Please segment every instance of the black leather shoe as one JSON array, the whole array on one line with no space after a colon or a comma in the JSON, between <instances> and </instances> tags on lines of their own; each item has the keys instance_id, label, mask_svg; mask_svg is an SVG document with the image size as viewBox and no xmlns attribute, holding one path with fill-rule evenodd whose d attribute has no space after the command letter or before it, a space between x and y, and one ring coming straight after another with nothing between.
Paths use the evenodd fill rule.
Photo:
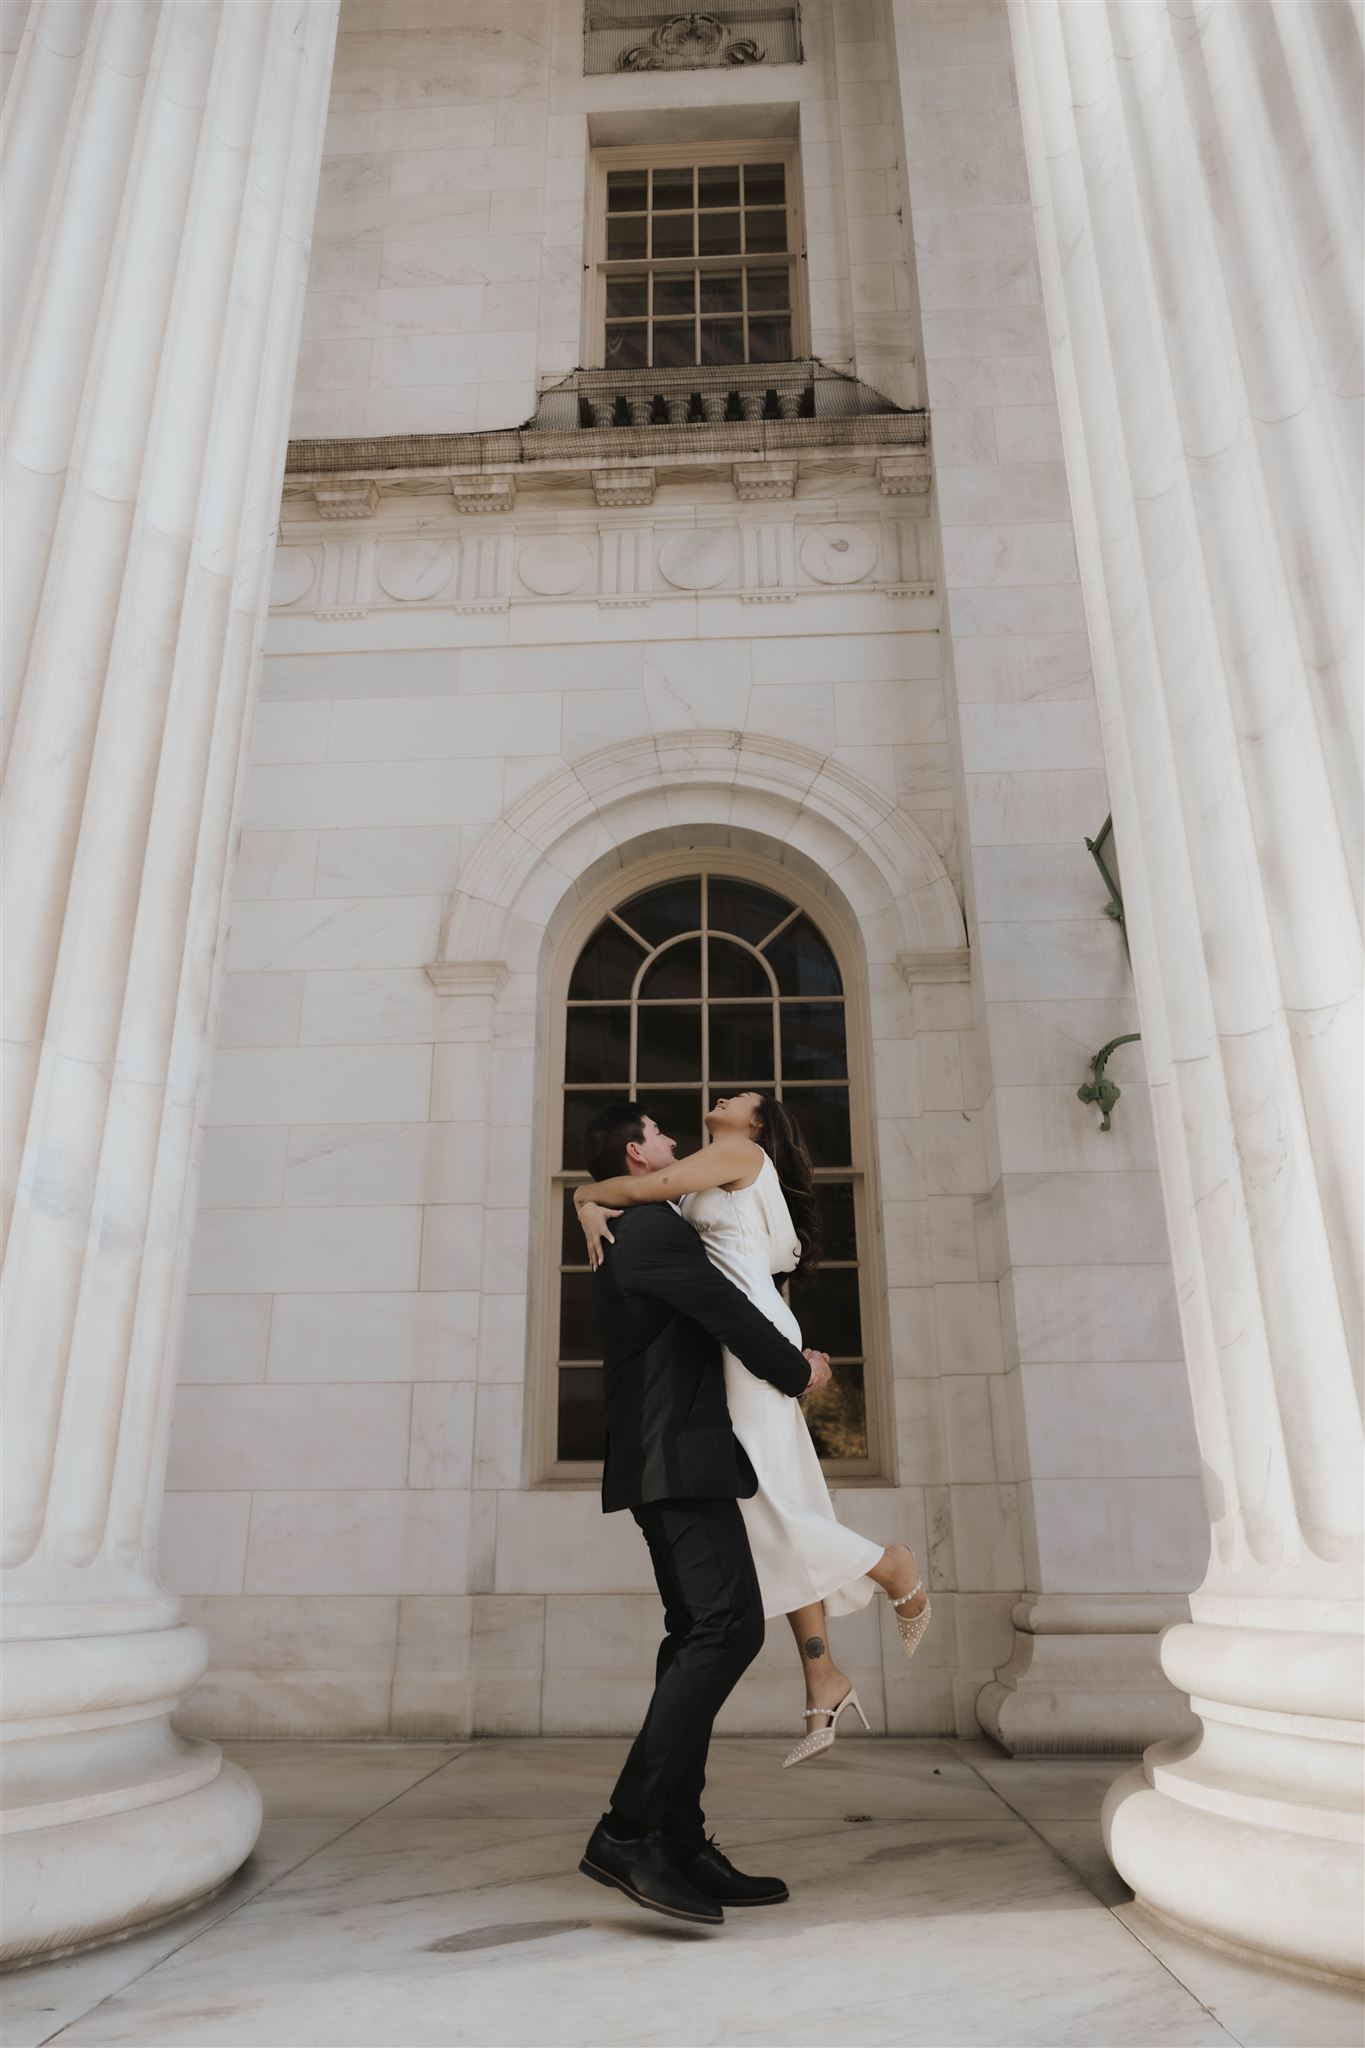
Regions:
<instances>
[{"instance_id":1,"label":"black leather shoe","mask_svg":"<svg viewBox=\"0 0 1365 2048\"><path fill-rule=\"evenodd\" d=\"M694 1852L691 1857L680 1856L679 1865L687 1882L710 1898L726 1906L754 1906L786 1902L790 1896L787 1885L779 1878L750 1876L738 1871L710 1838L700 1851Z\"/></svg>"},{"instance_id":2,"label":"black leather shoe","mask_svg":"<svg viewBox=\"0 0 1365 2048\"><path fill-rule=\"evenodd\" d=\"M605 1886L614 1887L640 1905L680 1920L711 1926L723 1924L724 1913L714 1897L693 1886L682 1874L673 1850L657 1830L631 1841L615 1841L599 1822L578 1865L581 1872Z\"/></svg>"}]
</instances>

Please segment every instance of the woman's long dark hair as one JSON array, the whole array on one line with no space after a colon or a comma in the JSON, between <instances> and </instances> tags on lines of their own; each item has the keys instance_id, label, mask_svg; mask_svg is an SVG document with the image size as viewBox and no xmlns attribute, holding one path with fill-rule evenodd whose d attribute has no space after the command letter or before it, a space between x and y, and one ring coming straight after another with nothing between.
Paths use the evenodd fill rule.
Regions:
<instances>
[{"instance_id":1,"label":"woman's long dark hair","mask_svg":"<svg viewBox=\"0 0 1365 2048\"><path fill-rule=\"evenodd\" d=\"M785 1104L771 1096L762 1095L757 1113L759 1124L756 1140L773 1161L801 1247L801 1255L794 1277L809 1278L817 1267L823 1249L821 1219L815 1188L813 1164L799 1125Z\"/></svg>"}]
</instances>

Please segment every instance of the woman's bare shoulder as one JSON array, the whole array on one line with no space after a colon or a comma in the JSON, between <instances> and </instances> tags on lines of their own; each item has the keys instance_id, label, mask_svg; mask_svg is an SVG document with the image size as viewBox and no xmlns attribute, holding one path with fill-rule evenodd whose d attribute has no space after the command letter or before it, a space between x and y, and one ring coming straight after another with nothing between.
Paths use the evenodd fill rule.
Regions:
<instances>
[{"instance_id":1,"label":"woman's bare shoulder","mask_svg":"<svg viewBox=\"0 0 1365 2048\"><path fill-rule=\"evenodd\" d=\"M723 1161L730 1170L723 1184L728 1191L739 1191L753 1185L761 1172L767 1155L756 1141L744 1135L734 1134L716 1142L724 1147Z\"/></svg>"}]
</instances>

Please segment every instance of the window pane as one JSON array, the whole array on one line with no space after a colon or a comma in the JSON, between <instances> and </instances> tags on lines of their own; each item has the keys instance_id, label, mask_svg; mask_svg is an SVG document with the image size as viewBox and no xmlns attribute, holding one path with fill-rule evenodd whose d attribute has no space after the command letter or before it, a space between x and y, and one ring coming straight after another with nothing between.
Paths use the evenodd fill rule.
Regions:
<instances>
[{"instance_id":1,"label":"window pane","mask_svg":"<svg viewBox=\"0 0 1365 2048\"><path fill-rule=\"evenodd\" d=\"M562 1189L561 1261L565 1266L585 1266L587 1254L586 1243L573 1200L574 1190L572 1186Z\"/></svg>"},{"instance_id":2,"label":"window pane","mask_svg":"<svg viewBox=\"0 0 1365 2048\"><path fill-rule=\"evenodd\" d=\"M772 991L768 975L761 961L752 954L739 946L723 939L712 938L709 942L709 997L771 997Z\"/></svg>"},{"instance_id":3,"label":"window pane","mask_svg":"<svg viewBox=\"0 0 1365 2048\"><path fill-rule=\"evenodd\" d=\"M567 1016L565 1079L569 1082L595 1082L618 1081L625 1086L629 1075L629 1008L625 1006L598 1010L569 1009Z\"/></svg>"},{"instance_id":4,"label":"window pane","mask_svg":"<svg viewBox=\"0 0 1365 2048\"><path fill-rule=\"evenodd\" d=\"M685 315L690 316L694 310L694 278L692 274L678 276L660 274L654 278L654 313L656 318Z\"/></svg>"},{"instance_id":5,"label":"window pane","mask_svg":"<svg viewBox=\"0 0 1365 2048\"><path fill-rule=\"evenodd\" d=\"M675 1081L700 1079L701 1013L697 1006L642 1008L637 1014L637 1073L641 1082L662 1080Z\"/></svg>"},{"instance_id":6,"label":"window pane","mask_svg":"<svg viewBox=\"0 0 1365 2048\"><path fill-rule=\"evenodd\" d=\"M726 319L712 320L703 319L701 326L701 363L719 365L738 364L744 362L743 321Z\"/></svg>"},{"instance_id":7,"label":"window pane","mask_svg":"<svg viewBox=\"0 0 1365 2048\"><path fill-rule=\"evenodd\" d=\"M698 198L701 207L737 207L739 203L739 170L737 166L715 166L700 166L698 176Z\"/></svg>"},{"instance_id":8,"label":"window pane","mask_svg":"<svg viewBox=\"0 0 1365 2048\"><path fill-rule=\"evenodd\" d=\"M653 947L681 933L698 929L701 923L701 897L699 880L684 879L666 883L641 894L619 909L617 915Z\"/></svg>"},{"instance_id":9,"label":"window pane","mask_svg":"<svg viewBox=\"0 0 1365 2048\"><path fill-rule=\"evenodd\" d=\"M701 994L701 939L689 939L673 944L652 963L642 980L639 993L641 1000L659 1000L667 998L699 998Z\"/></svg>"},{"instance_id":10,"label":"window pane","mask_svg":"<svg viewBox=\"0 0 1365 2048\"><path fill-rule=\"evenodd\" d=\"M755 944L760 944L780 924L791 915L793 906L776 894L751 884L712 876L708 885L708 922L712 930L731 931Z\"/></svg>"},{"instance_id":11,"label":"window pane","mask_svg":"<svg viewBox=\"0 0 1365 2048\"><path fill-rule=\"evenodd\" d=\"M655 323L653 331L652 365L656 367L679 367L693 365L696 360L694 324L690 319L684 322Z\"/></svg>"},{"instance_id":12,"label":"window pane","mask_svg":"<svg viewBox=\"0 0 1365 2048\"><path fill-rule=\"evenodd\" d=\"M655 210L691 208L693 204L693 167L669 167L654 169L652 204Z\"/></svg>"},{"instance_id":13,"label":"window pane","mask_svg":"<svg viewBox=\"0 0 1365 2048\"><path fill-rule=\"evenodd\" d=\"M673 214L658 214L652 217L652 253L657 258L690 256L694 253L693 246L694 215L686 213Z\"/></svg>"},{"instance_id":14,"label":"window pane","mask_svg":"<svg viewBox=\"0 0 1365 2048\"><path fill-rule=\"evenodd\" d=\"M749 331L749 360L756 363L769 362L789 362L792 358L792 336L790 318L751 319Z\"/></svg>"},{"instance_id":15,"label":"window pane","mask_svg":"<svg viewBox=\"0 0 1365 2048\"><path fill-rule=\"evenodd\" d=\"M744 195L746 205L784 205L786 200L785 167L782 163L762 164L751 163L744 166Z\"/></svg>"},{"instance_id":16,"label":"window pane","mask_svg":"<svg viewBox=\"0 0 1365 2048\"><path fill-rule=\"evenodd\" d=\"M587 1120L597 1109L612 1101L623 1099L628 1092L623 1085L620 1089L601 1089L590 1091L565 1090L561 1163L564 1171L585 1170L582 1137Z\"/></svg>"},{"instance_id":17,"label":"window pane","mask_svg":"<svg viewBox=\"0 0 1365 2048\"><path fill-rule=\"evenodd\" d=\"M815 1165L819 1167L847 1167L851 1165L851 1138L847 1088L789 1089L784 1083L783 1098L785 1105L798 1122Z\"/></svg>"},{"instance_id":18,"label":"window pane","mask_svg":"<svg viewBox=\"0 0 1365 2048\"><path fill-rule=\"evenodd\" d=\"M702 273L700 281L700 305L703 313L724 312L738 313L742 307L742 285L740 271Z\"/></svg>"},{"instance_id":19,"label":"window pane","mask_svg":"<svg viewBox=\"0 0 1365 2048\"><path fill-rule=\"evenodd\" d=\"M832 952L824 939L810 920L803 915L786 928L765 951L775 971L782 995L809 996L842 994L842 983Z\"/></svg>"},{"instance_id":20,"label":"window pane","mask_svg":"<svg viewBox=\"0 0 1365 2048\"><path fill-rule=\"evenodd\" d=\"M647 311L647 277L609 277L606 286L606 312L608 318L631 318L644 316Z\"/></svg>"},{"instance_id":21,"label":"window pane","mask_svg":"<svg viewBox=\"0 0 1365 2048\"><path fill-rule=\"evenodd\" d=\"M710 1049L709 1070L713 1085L728 1084L733 1087L742 1076L756 1074L770 1080L774 1072L774 1059L771 1009L764 1007L731 1008L717 1005L710 1010Z\"/></svg>"},{"instance_id":22,"label":"window pane","mask_svg":"<svg viewBox=\"0 0 1365 2048\"><path fill-rule=\"evenodd\" d=\"M605 1454L605 1435L602 1414L602 1375L600 1367L565 1367L559 1373L558 1457L563 1460L601 1460Z\"/></svg>"},{"instance_id":23,"label":"window pane","mask_svg":"<svg viewBox=\"0 0 1365 2048\"><path fill-rule=\"evenodd\" d=\"M609 217L607 227L607 260L619 260L645 257L647 253L647 223L644 215Z\"/></svg>"},{"instance_id":24,"label":"window pane","mask_svg":"<svg viewBox=\"0 0 1365 2048\"><path fill-rule=\"evenodd\" d=\"M827 1351L833 1357L855 1357L863 1355L857 1269L849 1267L829 1267L821 1265L808 1285L804 1282L792 1290L792 1307L801 1325L803 1345Z\"/></svg>"},{"instance_id":25,"label":"window pane","mask_svg":"<svg viewBox=\"0 0 1365 2048\"><path fill-rule=\"evenodd\" d=\"M789 273L784 265L780 268L750 268L748 275L748 304L750 312L785 311L789 304ZM613 310L609 300L608 311Z\"/></svg>"},{"instance_id":26,"label":"window pane","mask_svg":"<svg viewBox=\"0 0 1365 2048\"><path fill-rule=\"evenodd\" d=\"M607 177L607 213L644 211L646 207L647 173L644 169L609 171Z\"/></svg>"},{"instance_id":27,"label":"window pane","mask_svg":"<svg viewBox=\"0 0 1365 2048\"><path fill-rule=\"evenodd\" d=\"M587 1271L562 1274L561 1283L559 1354L562 1359L601 1359L601 1349L592 1307L592 1277Z\"/></svg>"},{"instance_id":28,"label":"window pane","mask_svg":"<svg viewBox=\"0 0 1365 2048\"><path fill-rule=\"evenodd\" d=\"M854 1191L851 1183L820 1182L815 1186L822 1227L823 1257L827 1260L857 1259L857 1247ZM573 1227L580 1241L578 1250L582 1250L582 1234L575 1221Z\"/></svg>"},{"instance_id":29,"label":"window pane","mask_svg":"<svg viewBox=\"0 0 1365 2048\"><path fill-rule=\"evenodd\" d=\"M647 328L642 322L634 325L606 326L605 367L626 369L646 367L647 343Z\"/></svg>"},{"instance_id":30,"label":"window pane","mask_svg":"<svg viewBox=\"0 0 1365 2048\"><path fill-rule=\"evenodd\" d=\"M784 251L787 246L787 216L784 208L779 210L745 211L745 248L747 252L761 252Z\"/></svg>"},{"instance_id":31,"label":"window pane","mask_svg":"<svg viewBox=\"0 0 1365 2048\"><path fill-rule=\"evenodd\" d=\"M740 217L737 211L699 215L699 252L703 255L720 255L736 253L740 250ZM767 248L784 246L770 242L760 245Z\"/></svg>"},{"instance_id":32,"label":"window pane","mask_svg":"<svg viewBox=\"0 0 1365 2048\"><path fill-rule=\"evenodd\" d=\"M569 986L569 1000L586 1000L629 997L636 973L644 958L642 947L609 919L598 928L578 958Z\"/></svg>"},{"instance_id":33,"label":"window pane","mask_svg":"<svg viewBox=\"0 0 1365 2048\"><path fill-rule=\"evenodd\" d=\"M782 1068L784 1080L833 1079L848 1075L843 1004L816 1005L783 1003L781 1010Z\"/></svg>"},{"instance_id":34,"label":"window pane","mask_svg":"<svg viewBox=\"0 0 1365 2048\"><path fill-rule=\"evenodd\" d=\"M861 1364L834 1366L831 1383L802 1397L802 1407L818 1456L831 1461L865 1458L868 1454L864 1369Z\"/></svg>"},{"instance_id":35,"label":"window pane","mask_svg":"<svg viewBox=\"0 0 1365 2048\"><path fill-rule=\"evenodd\" d=\"M696 1089L674 1091L642 1092L639 1098L642 1109L652 1116L663 1134L675 1138L677 1146L676 1156L682 1158L698 1150L702 1144L701 1097Z\"/></svg>"}]
</instances>

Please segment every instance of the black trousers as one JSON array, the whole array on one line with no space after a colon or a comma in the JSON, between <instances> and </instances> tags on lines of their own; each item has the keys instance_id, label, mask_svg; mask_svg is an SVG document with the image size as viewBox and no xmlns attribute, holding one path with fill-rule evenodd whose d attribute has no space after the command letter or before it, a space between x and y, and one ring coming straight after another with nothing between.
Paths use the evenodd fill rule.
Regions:
<instances>
[{"instance_id":1,"label":"black trousers","mask_svg":"<svg viewBox=\"0 0 1365 2048\"><path fill-rule=\"evenodd\" d=\"M666 1635L658 1653L655 1690L646 1717L612 1794L612 1811L617 1820L647 1830L658 1829L681 1848L700 1846L706 1838L701 1799L714 1717L765 1640L762 1602L743 1517L735 1499L651 1502L631 1510L646 1539L665 1612Z\"/></svg>"}]
</instances>

